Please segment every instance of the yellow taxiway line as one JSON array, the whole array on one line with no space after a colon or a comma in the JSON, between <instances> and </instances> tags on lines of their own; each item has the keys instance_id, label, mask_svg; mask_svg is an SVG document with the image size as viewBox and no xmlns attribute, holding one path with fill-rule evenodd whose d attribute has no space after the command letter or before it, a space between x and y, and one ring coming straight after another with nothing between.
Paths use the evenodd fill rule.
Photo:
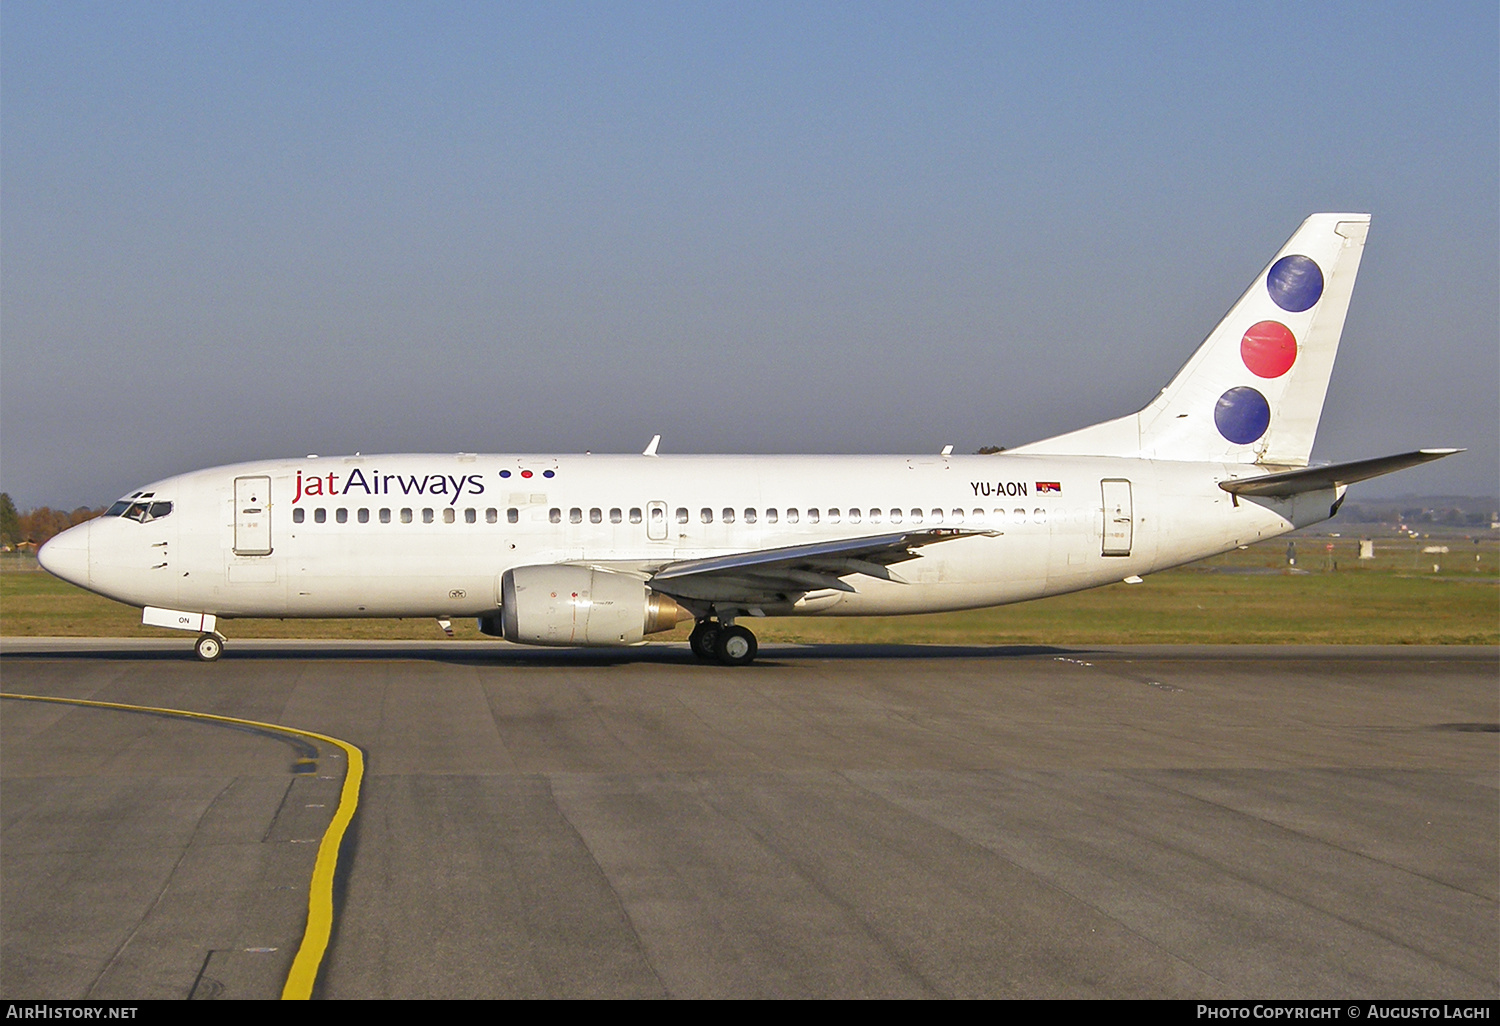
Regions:
<instances>
[{"instance_id":1,"label":"yellow taxiway line","mask_svg":"<svg viewBox=\"0 0 1500 1026\"><path fill-rule=\"evenodd\" d=\"M356 810L363 776L363 754L357 746L332 736L288 726L199 712L87 700L6 693L0 693L0 698L74 705L178 717L250 727L324 742L342 749L347 759L347 768L337 809L320 843L309 888L308 911L303 937L282 991L281 999L309 999L331 935L334 914L333 884L341 842Z\"/></svg>"}]
</instances>

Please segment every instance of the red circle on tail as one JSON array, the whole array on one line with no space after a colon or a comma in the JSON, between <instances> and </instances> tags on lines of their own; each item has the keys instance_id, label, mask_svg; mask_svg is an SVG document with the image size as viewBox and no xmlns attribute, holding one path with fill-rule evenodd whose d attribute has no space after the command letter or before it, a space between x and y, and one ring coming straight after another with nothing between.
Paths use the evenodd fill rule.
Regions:
<instances>
[{"instance_id":1,"label":"red circle on tail","mask_svg":"<svg viewBox=\"0 0 1500 1026\"><path fill-rule=\"evenodd\" d=\"M1286 373L1294 363L1297 353L1297 342L1291 330L1280 322L1267 320L1255 324L1246 331L1242 339L1240 349L1243 362L1251 372L1262 378L1276 378Z\"/></svg>"}]
</instances>

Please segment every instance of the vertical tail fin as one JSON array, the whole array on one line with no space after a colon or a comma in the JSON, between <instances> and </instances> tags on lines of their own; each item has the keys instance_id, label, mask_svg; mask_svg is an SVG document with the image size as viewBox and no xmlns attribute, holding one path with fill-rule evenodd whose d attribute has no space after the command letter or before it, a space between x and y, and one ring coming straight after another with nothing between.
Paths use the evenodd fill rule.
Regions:
<instances>
[{"instance_id":1,"label":"vertical tail fin","mask_svg":"<svg viewBox=\"0 0 1500 1026\"><path fill-rule=\"evenodd\" d=\"M1308 462L1369 226L1368 214L1319 213L1306 220L1162 392L1149 405L1135 414L1011 450L1015 452L1142 457L1173 460L1212 461L1305 466Z\"/></svg>"}]
</instances>

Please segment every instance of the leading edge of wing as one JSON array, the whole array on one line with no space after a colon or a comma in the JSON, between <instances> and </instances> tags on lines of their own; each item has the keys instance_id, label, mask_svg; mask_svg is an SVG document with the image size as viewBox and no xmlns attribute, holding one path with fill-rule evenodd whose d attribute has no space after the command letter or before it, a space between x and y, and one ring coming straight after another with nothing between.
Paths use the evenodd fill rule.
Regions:
<instances>
[{"instance_id":1,"label":"leading edge of wing","mask_svg":"<svg viewBox=\"0 0 1500 1026\"><path fill-rule=\"evenodd\" d=\"M1393 472L1465 451L1455 448L1419 450L1407 453L1325 466L1310 467L1253 477L1238 478L1219 482L1220 489L1240 495L1283 497L1316 490L1342 486Z\"/></svg>"},{"instance_id":2,"label":"leading edge of wing","mask_svg":"<svg viewBox=\"0 0 1500 1026\"><path fill-rule=\"evenodd\" d=\"M914 548L961 537L993 535L997 532L950 528L937 528L749 551L740 553L680 561L663 567L650 578L651 583L747 571L816 570L832 569L834 577L860 572L900 581L883 568L888 564L915 558Z\"/></svg>"}]
</instances>

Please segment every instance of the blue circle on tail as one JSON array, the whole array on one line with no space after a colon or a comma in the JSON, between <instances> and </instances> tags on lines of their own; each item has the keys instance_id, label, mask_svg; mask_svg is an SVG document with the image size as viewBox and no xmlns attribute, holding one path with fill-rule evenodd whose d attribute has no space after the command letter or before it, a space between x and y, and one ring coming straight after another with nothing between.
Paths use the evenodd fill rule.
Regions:
<instances>
[{"instance_id":1,"label":"blue circle on tail","mask_svg":"<svg viewBox=\"0 0 1500 1026\"><path fill-rule=\"evenodd\" d=\"M1249 444L1263 436L1269 426L1270 408L1267 399L1254 387L1240 386L1228 390L1217 400L1214 417L1217 428L1224 437L1235 444Z\"/></svg>"},{"instance_id":2,"label":"blue circle on tail","mask_svg":"<svg viewBox=\"0 0 1500 1026\"><path fill-rule=\"evenodd\" d=\"M1271 298L1282 309L1289 312L1302 312L1311 308L1321 296L1324 286L1323 274L1317 263L1307 256L1293 254L1283 257L1274 263L1267 276L1266 285Z\"/></svg>"}]
</instances>

